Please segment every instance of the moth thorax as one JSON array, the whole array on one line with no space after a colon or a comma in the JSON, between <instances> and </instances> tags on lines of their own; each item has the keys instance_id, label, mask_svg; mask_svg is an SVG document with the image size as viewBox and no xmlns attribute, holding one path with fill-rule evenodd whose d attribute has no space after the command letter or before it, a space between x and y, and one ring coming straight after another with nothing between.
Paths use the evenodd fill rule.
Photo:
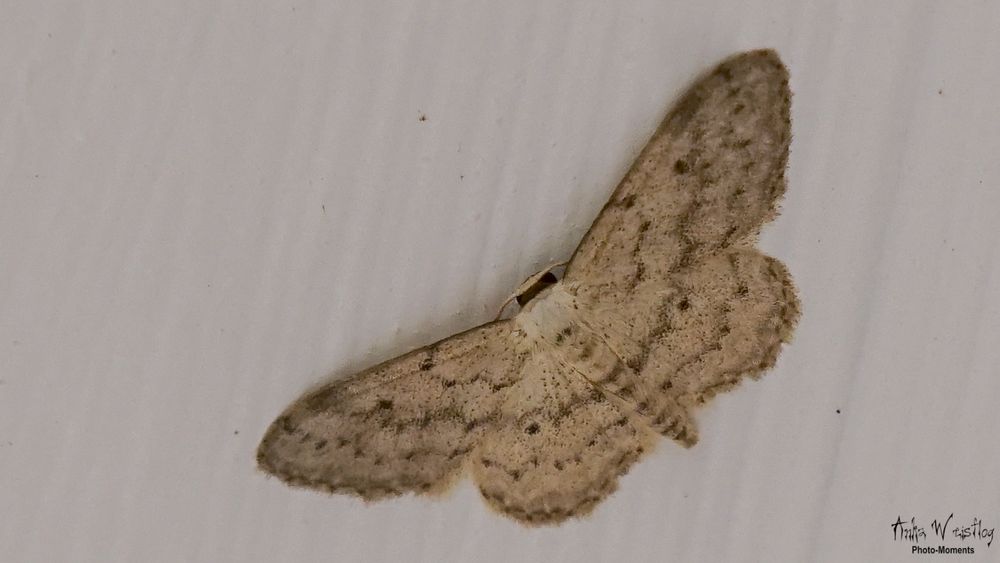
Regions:
<instances>
[{"instance_id":1,"label":"moth thorax","mask_svg":"<svg viewBox=\"0 0 1000 563\"><path fill-rule=\"evenodd\" d=\"M575 322L573 304L574 297L566 291L562 283L555 283L545 289L534 299L523 308L514 318L515 323L529 339L537 341L547 341L553 339L558 332L564 327Z\"/></svg>"}]
</instances>

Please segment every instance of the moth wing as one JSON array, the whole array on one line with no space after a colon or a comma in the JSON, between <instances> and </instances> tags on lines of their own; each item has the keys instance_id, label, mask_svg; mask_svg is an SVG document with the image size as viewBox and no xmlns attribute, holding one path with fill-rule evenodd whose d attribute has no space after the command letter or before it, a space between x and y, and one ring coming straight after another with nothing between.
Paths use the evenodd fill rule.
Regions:
<instances>
[{"instance_id":1,"label":"moth wing","mask_svg":"<svg viewBox=\"0 0 1000 563\"><path fill-rule=\"evenodd\" d=\"M783 343L789 342L800 312L800 306L790 275L782 263L753 249L734 249L719 254L684 272L677 281L678 291L666 306L671 309L670 328L648 339L648 353L639 367L642 379L683 404L700 404L735 385L745 376L756 377L774 365Z\"/></svg>"},{"instance_id":2,"label":"moth wing","mask_svg":"<svg viewBox=\"0 0 1000 563\"><path fill-rule=\"evenodd\" d=\"M595 307L592 318L601 323L616 349L620 351L630 372L638 375L631 381L648 397L658 398L648 402L654 410L648 416L655 420L683 420L691 424L688 409L737 384L745 376L755 377L774 365L782 344L789 341L800 313L800 306L791 278L782 263L751 248L733 248L707 258L673 276L669 287L661 292L639 295L627 308ZM692 440L665 432L669 436L688 446ZM693 428L688 430L688 438L695 435Z\"/></svg>"},{"instance_id":3,"label":"moth wing","mask_svg":"<svg viewBox=\"0 0 1000 563\"><path fill-rule=\"evenodd\" d=\"M471 456L471 473L482 495L489 505L501 513L527 524L556 524L570 517L586 515L600 501L616 489L618 476L624 473L649 447L655 434L631 417L631 409L617 404L599 388L557 361L544 347L531 355L522 368L522 378L509 390L501 411L501 424L484 439Z\"/></svg>"},{"instance_id":4,"label":"moth wing","mask_svg":"<svg viewBox=\"0 0 1000 563\"><path fill-rule=\"evenodd\" d=\"M410 492L421 493L443 489L460 473L464 457L495 424L504 390L516 383L519 376L514 353L510 350L510 321L498 321L464 332L322 387L301 397L271 424L260 444L257 456L259 467L291 484L336 492L352 493L369 500Z\"/></svg>"},{"instance_id":5,"label":"moth wing","mask_svg":"<svg viewBox=\"0 0 1000 563\"><path fill-rule=\"evenodd\" d=\"M658 398L648 404L664 411L649 413L654 427L687 446L697 438L688 409L747 375L754 376L773 365L781 344L789 339L800 308L789 274L781 263L751 248L761 225L775 216L777 203L785 190L784 176L790 139L790 95L787 71L774 51L762 50L732 56L694 84L669 113L615 191L574 254L564 276L591 313L592 324L600 326L635 378L636 395ZM675 420L687 426L683 434L676 433Z\"/></svg>"},{"instance_id":6,"label":"moth wing","mask_svg":"<svg viewBox=\"0 0 1000 563\"><path fill-rule=\"evenodd\" d=\"M790 96L787 71L774 50L757 50L732 56L694 84L668 114L614 192L573 255L564 278L569 282L579 282L589 293L598 294L603 302L623 303L644 286L661 284L677 271L724 247L756 235L761 225L775 216L777 203L785 190L784 176L790 139Z\"/></svg>"}]
</instances>

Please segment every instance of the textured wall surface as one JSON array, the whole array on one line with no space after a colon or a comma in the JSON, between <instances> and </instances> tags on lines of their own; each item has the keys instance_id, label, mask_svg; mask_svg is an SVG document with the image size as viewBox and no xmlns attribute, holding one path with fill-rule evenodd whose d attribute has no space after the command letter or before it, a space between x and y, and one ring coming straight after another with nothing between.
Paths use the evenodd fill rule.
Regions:
<instances>
[{"instance_id":1,"label":"textured wall surface","mask_svg":"<svg viewBox=\"0 0 1000 563\"><path fill-rule=\"evenodd\" d=\"M993 2L360 2L40 2L0 1L0 561L26 561L912 561L911 542L893 540L892 522L914 518L928 536L919 545L974 546L977 562L1000 558L1000 541L933 537L933 519L1000 528L1000 413L1000 230L1000 32L1000 4ZM486 320L528 274L569 254L672 102L696 75L732 52L764 46L778 49L792 74L794 138L783 214L763 231L762 248L788 265L799 287L804 312L793 343L766 377L720 397L698 415L702 441L690 451L666 442L621 480L621 488L587 519L529 530L486 509L467 480L442 502L411 497L375 504L288 488L254 469L254 449L268 423L307 388Z\"/></svg>"}]
</instances>

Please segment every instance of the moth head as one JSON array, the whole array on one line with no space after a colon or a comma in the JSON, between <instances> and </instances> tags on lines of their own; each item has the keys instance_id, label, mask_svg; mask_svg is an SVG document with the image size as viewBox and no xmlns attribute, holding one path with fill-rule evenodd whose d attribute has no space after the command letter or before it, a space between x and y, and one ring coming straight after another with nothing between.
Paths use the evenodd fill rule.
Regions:
<instances>
[{"instance_id":1,"label":"moth head","mask_svg":"<svg viewBox=\"0 0 1000 563\"><path fill-rule=\"evenodd\" d=\"M504 318L506 312L511 302L516 301L519 307L523 308L532 300L552 286L560 282L559 276L565 269L566 263L557 263L551 265L540 271L530 276L520 284L516 292L507 299L500 308L496 317L497 320Z\"/></svg>"},{"instance_id":2,"label":"moth head","mask_svg":"<svg viewBox=\"0 0 1000 563\"><path fill-rule=\"evenodd\" d=\"M559 282L559 279L552 270L560 265L553 265L528 277L519 287L515 293L515 299L518 305L522 308L544 290Z\"/></svg>"}]
</instances>

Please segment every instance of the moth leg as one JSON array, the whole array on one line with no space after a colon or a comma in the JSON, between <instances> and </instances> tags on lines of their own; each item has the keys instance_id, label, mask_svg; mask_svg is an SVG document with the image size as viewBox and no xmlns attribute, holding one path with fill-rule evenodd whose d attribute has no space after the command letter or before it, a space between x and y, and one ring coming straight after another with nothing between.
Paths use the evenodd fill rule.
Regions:
<instances>
[{"instance_id":1,"label":"moth leg","mask_svg":"<svg viewBox=\"0 0 1000 563\"><path fill-rule=\"evenodd\" d=\"M698 439L697 426L688 406L683 403L680 397L661 392L631 366L628 359L623 359L615 353L602 369L598 366L591 366L590 373L594 374L590 381L601 390L607 393L612 400L618 403L624 412L631 412L639 422L657 433L674 440L687 448L696 444Z\"/></svg>"},{"instance_id":2,"label":"moth leg","mask_svg":"<svg viewBox=\"0 0 1000 563\"><path fill-rule=\"evenodd\" d=\"M581 324L571 327L573 331L564 331L562 350L570 364L577 366L577 371L589 374L588 381L607 394L625 412L631 413L638 423L689 448L698 442L698 433L695 421L690 411L691 405L686 403L677 394L665 392L641 372L650 350L636 341L630 333L637 325L624 319L620 310L592 310L587 304L577 309Z\"/></svg>"}]
</instances>

